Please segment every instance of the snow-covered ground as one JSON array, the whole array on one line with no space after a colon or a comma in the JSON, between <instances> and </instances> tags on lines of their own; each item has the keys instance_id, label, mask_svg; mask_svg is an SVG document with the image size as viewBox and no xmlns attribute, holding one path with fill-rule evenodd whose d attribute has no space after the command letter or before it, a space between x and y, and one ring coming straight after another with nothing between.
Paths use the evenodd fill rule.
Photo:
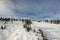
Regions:
<instances>
[{"instance_id":1,"label":"snow-covered ground","mask_svg":"<svg viewBox=\"0 0 60 40\"><path fill-rule=\"evenodd\" d=\"M40 30L44 30L43 31L46 35L49 40L60 40L60 24L53 24L45 22L33 22L32 26L36 27L34 26L39 27L42 29Z\"/></svg>"},{"instance_id":2,"label":"snow-covered ground","mask_svg":"<svg viewBox=\"0 0 60 40\"><path fill-rule=\"evenodd\" d=\"M0 21L0 40L43 40L43 37L41 35L42 35L40 31L40 35L38 29L39 30L40 28L43 32L45 36L45 38L46 36L48 40L60 40L60 24L53 24L46 22L42 22L32 21L32 24L30 25L32 29L28 32L27 33L26 28L23 27L24 23L25 22L20 21L16 21L10 22L12 21L8 22L5 23L5 21ZM4 29L1 29L2 26L7 28ZM36 32L33 31L34 29L35 31Z\"/></svg>"}]
</instances>

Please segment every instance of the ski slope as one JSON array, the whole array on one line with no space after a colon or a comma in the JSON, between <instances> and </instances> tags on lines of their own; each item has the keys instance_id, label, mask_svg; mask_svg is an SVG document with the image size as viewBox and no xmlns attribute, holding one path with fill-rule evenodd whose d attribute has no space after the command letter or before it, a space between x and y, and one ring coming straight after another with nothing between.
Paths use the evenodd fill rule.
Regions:
<instances>
[{"instance_id":1,"label":"ski slope","mask_svg":"<svg viewBox=\"0 0 60 40\"><path fill-rule=\"evenodd\" d=\"M15 21L11 22L11 21L5 23L5 21L0 21L0 40L43 40L43 36L42 38L41 34L42 36L41 31L39 35L39 33L36 33L39 32L38 29L41 29L46 37L47 37L48 40L60 40L60 24L53 24L46 22L42 22L32 21L32 24L30 25L32 29L28 32L25 30L27 29L22 26L25 24L25 23L21 21ZM5 27L6 25L6 29L3 29L2 31L1 26ZM34 28L35 30L37 32L33 32Z\"/></svg>"}]
</instances>

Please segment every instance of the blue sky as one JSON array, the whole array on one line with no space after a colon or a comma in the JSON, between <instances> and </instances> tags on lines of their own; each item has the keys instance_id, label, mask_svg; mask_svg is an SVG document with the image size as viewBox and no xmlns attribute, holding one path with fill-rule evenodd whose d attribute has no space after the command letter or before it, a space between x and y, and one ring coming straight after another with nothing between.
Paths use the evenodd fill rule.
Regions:
<instances>
[{"instance_id":1,"label":"blue sky","mask_svg":"<svg viewBox=\"0 0 60 40\"><path fill-rule=\"evenodd\" d=\"M0 17L9 17L22 18L20 17L25 18L38 19L44 20L48 19L46 20L56 20L54 19L59 20L60 18L60 0L0 0Z\"/></svg>"}]
</instances>

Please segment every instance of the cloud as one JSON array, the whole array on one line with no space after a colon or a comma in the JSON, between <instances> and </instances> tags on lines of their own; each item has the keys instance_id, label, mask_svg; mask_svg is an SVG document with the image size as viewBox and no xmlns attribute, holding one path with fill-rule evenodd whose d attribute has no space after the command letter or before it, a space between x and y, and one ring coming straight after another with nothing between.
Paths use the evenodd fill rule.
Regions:
<instances>
[{"instance_id":1,"label":"cloud","mask_svg":"<svg viewBox=\"0 0 60 40\"><path fill-rule=\"evenodd\" d=\"M0 17L15 17L16 15L14 14L14 10L12 10L13 7L11 7L11 4L13 5L11 1L11 4L9 4L10 2L9 0L0 0ZM6 2L6 1L8 1ZM8 3L7 3L8 2ZM11 8L10 7L11 7Z\"/></svg>"},{"instance_id":2,"label":"cloud","mask_svg":"<svg viewBox=\"0 0 60 40\"><path fill-rule=\"evenodd\" d=\"M2 1L0 0L0 14L2 15L6 15L4 16L8 15L6 16L11 16L15 17L13 16L18 17L24 17L25 19L25 17L33 19L60 19L60 16L57 15L60 15L60 1L58 0L49 0L51 1L47 0L4 0Z\"/></svg>"},{"instance_id":3,"label":"cloud","mask_svg":"<svg viewBox=\"0 0 60 40\"><path fill-rule=\"evenodd\" d=\"M51 0L51 1L39 1L39 0L37 1L37 0L33 0L34 1L30 0L28 1L26 0L25 1L24 0L22 1L22 0L19 0L18 2L16 0L17 10L21 11L20 15L27 16L31 18L35 18L35 19L47 19L47 18L53 19L54 18L57 19L56 17L57 17L58 15L56 15L57 13L60 14L60 13L57 12L60 10L60 1L53 0L53 1ZM32 14L31 16L30 14ZM19 13L18 13L19 14ZM23 14L24 13L24 14ZM56 15L56 16L55 15Z\"/></svg>"}]
</instances>

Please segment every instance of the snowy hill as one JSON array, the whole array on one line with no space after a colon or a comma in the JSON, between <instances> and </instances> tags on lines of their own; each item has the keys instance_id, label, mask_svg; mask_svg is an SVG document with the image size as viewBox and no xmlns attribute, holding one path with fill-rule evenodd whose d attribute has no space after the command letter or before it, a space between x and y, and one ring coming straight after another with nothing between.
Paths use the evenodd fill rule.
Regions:
<instances>
[{"instance_id":1,"label":"snowy hill","mask_svg":"<svg viewBox=\"0 0 60 40\"><path fill-rule=\"evenodd\" d=\"M50 22L42 21L36 21L24 19L5 19L7 18L3 19L5 18L0 18L0 40L60 40L60 24L55 24Z\"/></svg>"}]
</instances>

